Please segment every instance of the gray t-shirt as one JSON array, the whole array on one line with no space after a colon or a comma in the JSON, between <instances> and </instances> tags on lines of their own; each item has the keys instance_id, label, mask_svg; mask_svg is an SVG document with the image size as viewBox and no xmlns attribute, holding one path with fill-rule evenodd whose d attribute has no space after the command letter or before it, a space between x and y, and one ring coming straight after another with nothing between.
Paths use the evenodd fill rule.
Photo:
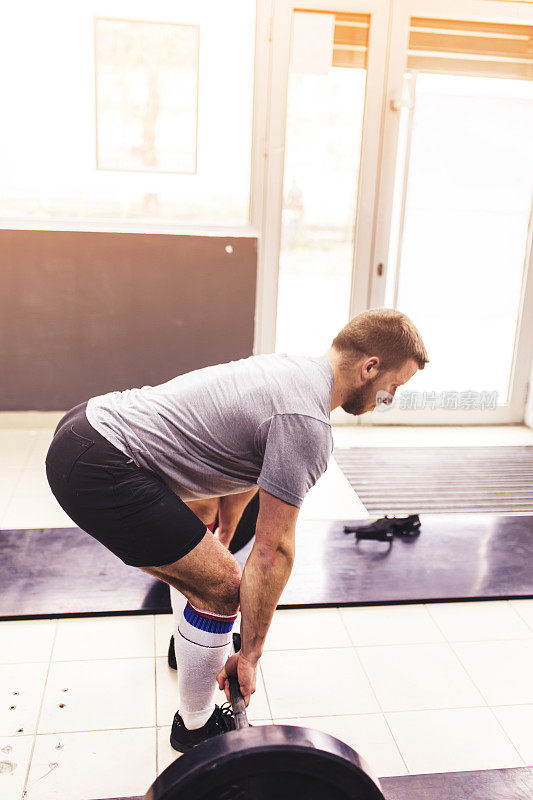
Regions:
<instances>
[{"instance_id":1,"label":"gray t-shirt","mask_svg":"<svg viewBox=\"0 0 533 800\"><path fill-rule=\"evenodd\" d=\"M94 428L138 465L156 472L184 501L243 492L257 484L271 494L294 506L300 507L306 493L325 470L332 450L332 432L329 418L334 379L332 369L327 359L275 354L266 354L201 369L179 376L161 385L112 392L89 400L86 413L89 422Z\"/></svg>"}]
</instances>

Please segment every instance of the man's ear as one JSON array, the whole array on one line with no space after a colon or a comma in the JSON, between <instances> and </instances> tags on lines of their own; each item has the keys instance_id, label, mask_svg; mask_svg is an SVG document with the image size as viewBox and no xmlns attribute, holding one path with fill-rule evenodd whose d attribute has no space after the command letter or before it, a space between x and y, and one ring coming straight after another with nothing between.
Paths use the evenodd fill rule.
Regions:
<instances>
[{"instance_id":1,"label":"man's ear","mask_svg":"<svg viewBox=\"0 0 533 800\"><path fill-rule=\"evenodd\" d=\"M370 357L363 363L362 368L362 378L367 379L373 373L377 373L379 366L380 362L378 357Z\"/></svg>"}]
</instances>

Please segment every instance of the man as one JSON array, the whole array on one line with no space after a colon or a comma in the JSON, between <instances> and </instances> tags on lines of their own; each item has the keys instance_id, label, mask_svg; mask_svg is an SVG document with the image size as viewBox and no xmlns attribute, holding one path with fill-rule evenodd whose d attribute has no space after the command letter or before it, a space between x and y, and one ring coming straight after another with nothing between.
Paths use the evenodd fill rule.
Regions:
<instances>
[{"instance_id":1,"label":"man","mask_svg":"<svg viewBox=\"0 0 533 800\"><path fill-rule=\"evenodd\" d=\"M373 309L357 315L338 333L325 357L315 358L272 354L256 356L191 372L161 385L105 394L71 410L59 424L47 457L47 474L53 493L72 519L128 564L136 566L179 590L187 600L175 634L180 706L172 726L171 745L182 753L202 740L235 727L229 710L214 705L215 678L228 695L227 675L236 674L247 706L255 689L257 667L276 605L291 571L294 557L296 519L305 495L325 469L333 447L329 413L338 406L355 416L373 410L381 395L390 402L397 388L405 383L429 361L420 335L408 317L395 310ZM259 504L254 545L243 572L226 546L233 525L259 486ZM219 533L217 538L185 503L219 497ZM240 604L242 648L231 656L232 629Z\"/></svg>"}]
</instances>

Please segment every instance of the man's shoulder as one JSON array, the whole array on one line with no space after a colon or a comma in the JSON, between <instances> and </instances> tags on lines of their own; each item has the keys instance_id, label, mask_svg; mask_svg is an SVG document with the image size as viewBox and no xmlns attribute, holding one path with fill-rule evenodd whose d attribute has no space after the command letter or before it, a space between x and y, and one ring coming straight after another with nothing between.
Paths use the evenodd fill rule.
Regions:
<instances>
[{"instance_id":1,"label":"man's shoulder","mask_svg":"<svg viewBox=\"0 0 533 800\"><path fill-rule=\"evenodd\" d=\"M313 449L319 449L323 445L327 447L332 441L332 429L330 421L318 413L314 413L303 410L276 412L262 422L260 427L268 438L284 439L286 443L291 442L296 446Z\"/></svg>"}]
</instances>

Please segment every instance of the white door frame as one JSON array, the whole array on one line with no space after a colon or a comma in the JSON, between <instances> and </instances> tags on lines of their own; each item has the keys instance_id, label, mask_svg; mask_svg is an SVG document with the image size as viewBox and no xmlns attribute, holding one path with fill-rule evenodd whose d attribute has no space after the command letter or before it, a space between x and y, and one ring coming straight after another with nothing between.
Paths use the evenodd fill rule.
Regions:
<instances>
[{"instance_id":1,"label":"white door frame","mask_svg":"<svg viewBox=\"0 0 533 800\"><path fill-rule=\"evenodd\" d=\"M256 0L255 52L254 66L253 107L251 165L251 180L249 218L250 227L253 233L258 236L258 247L261 248L261 234L263 227L264 200L266 181L267 135L268 118L269 80L271 68L271 48L272 0Z\"/></svg>"},{"instance_id":2,"label":"white door frame","mask_svg":"<svg viewBox=\"0 0 533 800\"><path fill-rule=\"evenodd\" d=\"M373 265L369 297L369 307L382 306L384 303L399 127L399 111L402 101L403 75L406 68L410 16L446 19L533 24L533 6L529 4L494 0L459 0L453 3L447 0L394 0L391 23L388 79L386 93L382 162L379 189L379 202L377 208L375 243L372 260ZM381 414L366 415L362 421L368 424L486 424L519 423L523 422L530 370L533 357L533 249L531 245L531 220L519 316L519 335L516 342L510 386L510 404L491 410L455 410L451 411L426 409L416 411L391 409Z\"/></svg>"},{"instance_id":3,"label":"white door frame","mask_svg":"<svg viewBox=\"0 0 533 800\"><path fill-rule=\"evenodd\" d=\"M351 12L371 15L361 156L358 191L358 206L356 215L355 248L350 303L350 316L366 308L368 300L373 231L385 86L389 9L389 0L310 0L303 4L288 0L272 0L270 68L268 98L266 102L268 113L264 155L264 184L261 202L258 198L259 190L253 192L257 208L261 207L260 216L252 216L252 224L260 226L256 303L254 353L273 352L275 343L283 187L287 98L293 10L303 8L307 11ZM324 342L324 352L330 343ZM339 330L345 322L339 321Z\"/></svg>"}]
</instances>

